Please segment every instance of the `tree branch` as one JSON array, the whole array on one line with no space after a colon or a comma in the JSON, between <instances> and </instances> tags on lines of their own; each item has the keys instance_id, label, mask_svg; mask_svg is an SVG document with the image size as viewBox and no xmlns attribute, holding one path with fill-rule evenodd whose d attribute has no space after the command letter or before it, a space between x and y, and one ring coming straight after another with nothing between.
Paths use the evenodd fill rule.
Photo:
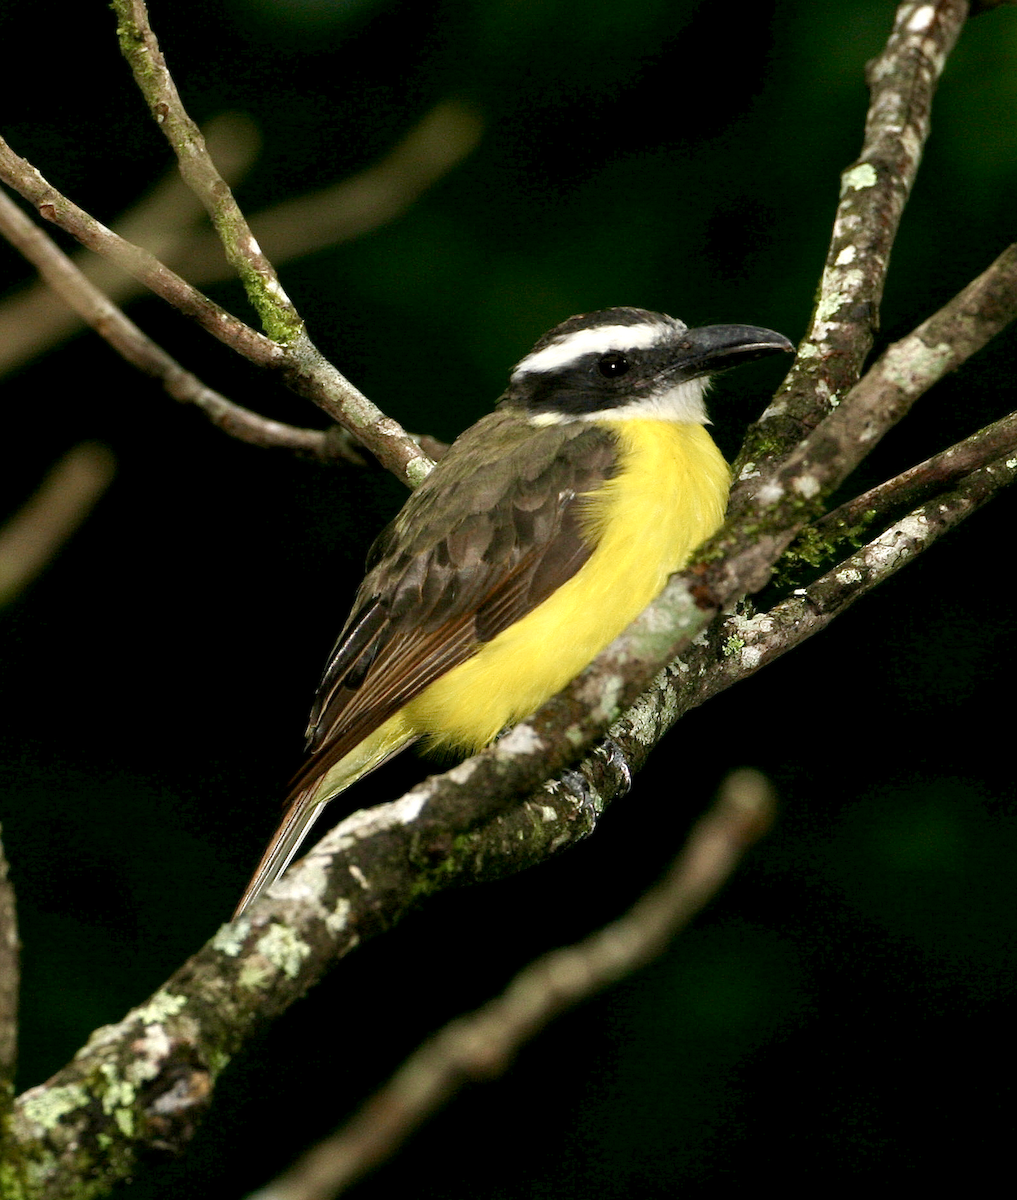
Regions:
<instances>
[{"instance_id":1,"label":"tree branch","mask_svg":"<svg viewBox=\"0 0 1017 1200\"><path fill-rule=\"evenodd\" d=\"M118 18L117 33L122 51L155 120L176 155L183 179L203 204L221 240L228 260L243 283L248 297L260 317L264 330L273 341L287 346L301 333L304 323L283 290L274 269L256 242L229 186L215 166L199 128L186 113L151 26L144 0L111 0Z\"/></svg>"},{"instance_id":2,"label":"tree branch","mask_svg":"<svg viewBox=\"0 0 1017 1200\"><path fill-rule=\"evenodd\" d=\"M19 1096L7 1133L9 1169L34 1175L48 1200L74 1196L80 1173L110 1183L128 1173L141 1146L178 1150L187 1143L209 1102L214 1081L231 1056L317 981L336 960L368 938L385 931L431 895L444 889L499 878L534 864L588 836L611 796L627 791L630 771L641 766L655 743L678 716L804 641L857 599L912 560L1013 478L1016 465L1009 457L976 473L946 497L938 497L811 585L758 618L729 617L656 677L652 686L610 731L610 742L595 749L581 765L585 788L560 781L545 785L525 801L493 813L479 800L471 820L462 820L466 808L449 805L430 779L399 800L350 815L327 835L239 920L225 927L144 1004L101 1031L52 1080ZM501 743L447 773L463 782L482 758L497 753ZM420 819L428 796L433 797L428 822Z\"/></svg>"},{"instance_id":3,"label":"tree branch","mask_svg":"<svg viewBox=\"0 0 1017 1200\"><path fill-rule=\"evenodd\" d=\"M83 443L66 453L49 472L36 493L0 530L0 607L10 603L34 580L86 518L113 478L115 466L112 454L106 447L93 443Z\"/></svg>"},{"instance_id":4,"label":"tree branch","mask_svg":"<svg viewBox=\"0 0 1017 1200\"><path fill-rule=\"evenodd\" d=\"M388 153L362 171L321 190L278 204L253 215L249 221L255 237L276 263L344 243L396 219L423 193L476 147L482 128L479 116L460 104L448 100L433 107ZM146 198L112 225L115 233L145 248L197 287L233 278L217 234L196 224L205 211L175 169ZM0 308L0 372L8 371L70 335L78 326L77 314L54 301L50 289L39 281L8 298ZM258 144L257 129L241 114L229 113L212 119L202 130L210 155L232 187L248 168ZM80 250L71 259L112 302L122 305L145 290L144 286L109 261Z\"/></svg>"},{"instance_id":5,"label":"tree branch","mask_svg":"<svg viewBox=\"0 0 1017 1200\"><path fill-rule=\"evenodd\" d=\"M520 972L501 995L473 1013L452 1022L418 1048L381 1090L342 1128L309 1151L288 1171L249 1200L330 1200L395 1153L409 1136L468 1082L491 1080L504 1073L522 1047L558 1017L655 959L725 883L748 848L770 827L775 800L767 780L755 771L743 770L726 777L712 808L693 826L685 845L660 882L639 899L625 915L574 945L547 953Z\"/></svg>"},{"instance_id":6,"label":"tree branch","mask_svg":"<svg viewBox=\"0 0 1017 1200\"><path fill-rule=\"evenodd\" d=\"M29 162L17 155L0 137L0 178L36 207L42 217L68 232L88 248L107 257L212 335L257 365L278 368L284 363L282 348L218 306L169 269L153 255L116 234L60 193Z\"/></svg>"},{"instance_id":7,"label":"tree branch","mask_svg":"<svg viewBox=\"0 0 1017 1200\"><path fill-rule=\"evenodd\" d=\"M324 359L302 331L284 348L221 309L147 252L119 237L51 187L35 168L15 154L0 137L0 178L37 206L41 214L77 238L89 248L106 255L223 342L257 365L281 370L290 387L310 399L351 432L388 469L411 486L417 486L433 464L395 420L386 416Z\"/></svg>"},{"instance_id":8,"label":"tree branch","mask_svg":"<svg viewBox=\"0 0 1017 1200\"><path fill-rule=\"evenodd\" d=\"M879 325L879 311L890 253L929 132L932 101L945 61L955 44L968 13L968 0L916 0L898 5L893 29L882 53L867 65L870 99L861 154L841 175L841 194L815 309L796 362L770 406L749 430L735 465L735 478L750 487L833 408L857 380Z\"/></svg>"},{"instance_id":9,"label":"tree branch","mask_svg":"<svg viewBox=\"0 0 1017 1200\"><path fill-rule=\"evenodd\" d=\"M206 230L196 226L204 221L204 210L175 168L114 224L114 233L144 248L196 284L208 283L189 269L181 270L181 261L190 261L194 243L204 244ZM0 308L0 373L6 373L70 336L81 324L76 312L56 300L48 284L37 278L21 290L7 297ZM254 123L239 114L224 114L209 121L203 131L212 154L222 165L224 175L235 184L251 165L260 140ZM123 304L146 291L145 285L107 259L80 247L70 257L88 280L114 303ZM216 239L221 267L216 276L228 274L221 247Z\"/></svg>"},{"instance_id":10,"label":"tree branch","mask_svg":"<svg viewBox=\"0 0 1017 1200\"><path fill-rule=\"evenodd\" d=\"M298 428L265 418L239 405L211 389L153 342L76 267L70 258L4 194L0 192L0 232L35 265L50 287L127 361L161 383L174 400L198 406L216 426L240 440L263 447L278 447L300 451L325 460L341 456L362 464L363 460L350 445L324 431Z\"/></svg>"}]
</instances>

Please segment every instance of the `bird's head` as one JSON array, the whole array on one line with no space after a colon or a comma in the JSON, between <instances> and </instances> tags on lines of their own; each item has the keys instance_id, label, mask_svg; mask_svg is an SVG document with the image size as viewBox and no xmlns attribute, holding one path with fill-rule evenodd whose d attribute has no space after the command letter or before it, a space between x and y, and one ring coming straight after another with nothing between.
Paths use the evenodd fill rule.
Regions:
<instances>
[{"instance_id":1,"label":"bird's head","mask_svg":"<svg viewBox=\"0 0 1017 1200\"><path fill-rule=\"evenodd\" d=\"M708 424L703 398L710 375L775 352L795 352L792 343L778 332L747 325L715 325L692 329L668 315L635 308L617 307L569 318L544 335L514 369L503 403L526 412L535 425L554 424L584 419L639 417Z\"/></svg>"}]
</instances>

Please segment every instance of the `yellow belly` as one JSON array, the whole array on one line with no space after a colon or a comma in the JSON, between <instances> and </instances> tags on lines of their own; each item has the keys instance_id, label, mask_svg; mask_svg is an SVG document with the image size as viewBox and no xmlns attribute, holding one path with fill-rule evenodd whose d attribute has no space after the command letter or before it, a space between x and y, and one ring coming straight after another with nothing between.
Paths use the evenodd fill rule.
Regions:
<instances>
[{"instance_id":1,"label":"yellow belly","mask_svg":"<svg viewBox=\"0 0 1017 1200\"><path fill-rule=\"evenodd\" d=\"M668 576L688 562L691 552L715 531L722 521L730 483L729 469L703 425L632 419L601 422L613 430L620 445L620 468L609 481L586 499L585 530L597 547L580 570L534 610L484 645L473 658L451 670L394 717L383 740L425 737L429 749L473 754L506 727L529 715L586 667L660 592Z\"/></svg>"}]
</instances>

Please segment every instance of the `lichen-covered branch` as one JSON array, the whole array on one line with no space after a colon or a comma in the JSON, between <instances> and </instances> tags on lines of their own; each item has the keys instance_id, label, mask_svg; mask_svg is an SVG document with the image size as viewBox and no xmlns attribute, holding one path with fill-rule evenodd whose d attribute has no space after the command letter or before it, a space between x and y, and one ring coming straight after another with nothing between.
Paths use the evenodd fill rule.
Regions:
<instances>
[{"instance_id":1,"label":"lichen-covered branch","mask_svg":"<svg viewBox=\"0 0 1017 1200\"><path fill-rule=\"evenodd\" d=\"M977 469L1005 456L1017 454L1017 413L1011 413L956 444L841 505L804 529L787 553L814 566L832 558L843 543L859 544L866 530L875 529L881 520L904 509L913 507L942 492Z\"/></svg>"},{"instance_id":2,"label":"lichen-covered branch","mask_svg":"<svg viewBox=\"0 0 1017 1200\"><path fill-rule=\"evenodd\" d=\"M968 0L910 0L897 8L893 30L881 54L867 65L870 100L861 154L841 175L841 194L815 309L795 365L761 418L749 431L735 466L736 478L745 481L747 489L822 419L855 383L873 342L890 254L929 131L931 105L939 77L968 14Z\"/></svg>"},{"instance_id":3,"label":"lichen-covered branch","mask_svg":"<svg viewBox=\"0 0 1017 1200\"><path fill-rule=\"evenodd\" d=\"M774 798L767 780L756 771L736 771L724 780L715 803L697 823L662 880L641 897L626 914L574 945L554 950L537 959L516 976L502 994L467 1016L458 1018L425 1042L343 1128L311 1149L290 1170L248 1200L331 1200L398 1150L408 1136L468 1082L489 1080L501 1074L524 1046L553 1020L652 960L726 882L747 849L766 831L772 821Z\"/></svg>"},{"instance_id":4,"label":"lichen-covered branch","mask_svg":"<svg viewBox=\"0 0 1017 1200\"><path fill-rule=\"evenodd\" d=\"M610 731L610 741L597 748L580 764L585 787L566 780L541 786L527 801L503 804L496 797L447 795L430 779L399 800L351 815L331 832L242 918L224 927L148 1001L113 1026L105 1027L55 1078L19 1097L8 1130L0 1181L14 1198L95 1196L132 1171L137 1154L147 1145L180 1150L206 1110L215 1079L231 1055L312 985L340 956L392 925L436 891L515 873L588 836L607 801L627 789L630 776L679 715L804 641L862 595L906 564L1013 479L1017 464L1007 458L984 468L912 514L807 588L758 617L729 616L667 668ZM511 736L444 776L466 786L482 758L511 752ZM93 1192L80 1192L80 1178L93 1179Z\"/></svg>"}]
</instances>

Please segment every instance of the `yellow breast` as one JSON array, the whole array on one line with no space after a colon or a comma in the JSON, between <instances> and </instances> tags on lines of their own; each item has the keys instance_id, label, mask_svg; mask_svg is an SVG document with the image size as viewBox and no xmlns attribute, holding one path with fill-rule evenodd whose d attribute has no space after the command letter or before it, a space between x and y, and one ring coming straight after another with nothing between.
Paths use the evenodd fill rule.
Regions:
<instances>
[{"instance_id":1,"label":"yellow breast","mask_svg":"<svg viewBox=\"0 0 1017 1200\"><path fill-rule=\"evenodd\" d=\"M475 657L451 670L402 710L397 719L404 736L426 736L428 748L473 753L494 738L501 729L529 715L586 667L660 592L668 576L688 562L691 552L715 531L722 521L730 483L729 469L703 425L643 419L601 421L611 429L619 444L619 467L612 478L585 499L584 530L596 547L583 567L543 603L482 647Z\"/></svg>"}]
</instances>

